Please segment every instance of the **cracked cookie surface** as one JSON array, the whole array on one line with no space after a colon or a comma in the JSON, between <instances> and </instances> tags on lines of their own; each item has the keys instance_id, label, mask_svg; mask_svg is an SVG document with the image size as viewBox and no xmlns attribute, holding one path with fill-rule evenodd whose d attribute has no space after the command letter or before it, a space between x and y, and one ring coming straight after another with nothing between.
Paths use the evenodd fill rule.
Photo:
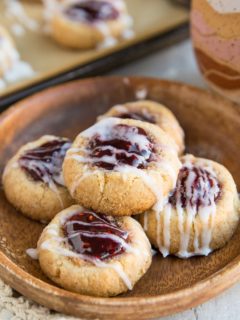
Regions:
<instances>
[{"instance_id":1,"label":"cracked cookie surface","mask_svg":"<svg viewBox=\"0 0 240 320\"><path fill-rule=\"evenodd\" d=\"M136 214L142 212L157 203L161 206L168 193L175 185L180 164L176 150L175 145L172 140L167 134L155 125L135 120L108 118L99 122L85 131L80 133L69 150L63 164L63 170L65 182L70 193L77 203L94 210L98 212L103 212L109 215L119 215L119 216Z\"/></svg>"},{"instance_id":2,"label":"cracked cookie surface","mask_svg":"<svg viewBox=\"0 0 240 320\"><path fill-rule=\"evenodd\" d=\"M3 185L5 194L9 202L17 209L27 216L35 220L41 220L46 221L50 220L61 210L74 203L65 186L62 176L62 163L66 152L72 143L67 139L46 135L33 142L28 143L19 149L15 156L10 159L5 168L3 176Z\"/></svg>"},{"instance_id":3,"label":"cracked cookie surface","mask_svg":"<svg viewBox=\"0 0 240 320\"><path fill-rule=\"evenodd\" d=\"M149 242L139 223L130 217L110 217L93 212L77 205L74 205L58 214L44 230L38 242L38 253L40 265L45 274L51 279L65 289L83 294L98 296L114 296L132 289L134 285L143 275L148 269L152 261L151 247Z\"/></svg>"},{"instance_id":4,"label":"cracked cookie surface","mask_svg":"<svg viewBox=\"0 0 240 320\"><path fill-rule=\"evenodd\" d=\"M197 158L191 155L187 155L181 158L183 164L179 174L176 187L169 196L168 201L162 210L158 212L155 210L150 210L138 217L151 243L160 250L163 255L174 254L184 258L196 255L207 255L214 250L223 247L229 240L232 236L239 222L239 199L235 183L229 171L222 165L213 161L201 158Z\"/></svg>"}]
</instances>

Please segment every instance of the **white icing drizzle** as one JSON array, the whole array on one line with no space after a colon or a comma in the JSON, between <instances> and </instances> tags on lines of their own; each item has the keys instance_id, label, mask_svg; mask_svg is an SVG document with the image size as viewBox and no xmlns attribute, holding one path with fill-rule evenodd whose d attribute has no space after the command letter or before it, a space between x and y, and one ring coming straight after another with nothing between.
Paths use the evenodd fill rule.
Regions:
<instances>
[{"instance_id":1,"label":"white icing drizzle","mask_svg":"<svg viewBox=\"0 0 240 320\"><path fill-rule=\"evenodd\" d=\"M163 209L165 203L165 199L162 192L161 183L157 183L155 179L153 178L154 176L155 171L148 170L144 170L129 166L125 165L127 166L123 166L119 167L117 171L123 173L131 174L132 173L137 176L141 178L149 189L150 189L155 196L156 197L156 201L154 206L155 210L159 211Z\"/></svg>"},{"instance_id":2,"label":"white icing drizzle","mask_svg":"<svg viewBox=\"0 0 240 320\"><path fill-rule=\"evenodd\" d=\"M163 220L164 226L164 231L163 235L164 239L164 249L165 255L162 256L166 256L169 254L171 242L171 209L171 205L167 204L164 208L164 217L163 215L164 222Z\"/></svg>"},{"instance_id":3,"label":"white icing drizzle","mask_svg":"<svg viewBox=\"0 0 240 320\"><path fill-rule=\"evenodd\" d=\"M60 1L56 0L42 0L44 7L44 16L45 20L49 22L54 15L55 14L60 11L61 6Z\"/></svg>"},{"instance_id":4,"label":"white icing drizzle","mask_svg":"<svg viewBox=\"0 0 240 320\"><path fill-rule=\"evenodd\" d=\"M196 208L192 208L192 207L188 202L187 205L186 210L187 212L186 217L186 221L183 220L185 220L185 216L184 211L182 207L181 200L181 193L177 191L177 200L176 207L179 218L180 216L179 222L180 240L180 245L179 256L183 256L187 255L188 247L190 236L190 229L192 225L193 219L197 213ZM186 196L187 198L191 198L192 194L192 185L196 177L195 173L192 171L190 171L186 182ZM184 221L185 223L185 231L184 228ZM180 226L181 222L182 226Z\"/></svg>"},{"instance_id":5,"label":"white icing drizzle","mask_svg":"<svg viewBox=\"0 0 240 320\"><path fill-rule=\"evenodd\" d=\"M240 11L240 4L239 0L207 0L207 1L212 7L215 10L221 14L235 13L239 13Z\"/></svg>"},{"instance_id":6,"label":"white icing drizzle","mask_svg":"<svg viewBox=\"0 0 240 320\"><path fill-rule=\"evenodd\" d=\"M153 209L155 213L156 223L156 231L157 243L159 251L162 253L163 257L166 257L169 253L169 251L164 242L165 232L164 233L163 238L163 242L162 244L161 237L161 219L162 213L167 202L168 198L163 198L163 201L158 200L154 206L153 205L152 211ZM146 217L146 224L148 224L148 217ZM165 218L163 217L164 220L163 220L165 223Z\"/></svg>"},{"instance_id":7,"label":"white icing drizzle","mask_svg":"<svg viewBox=\"0 0 240 320\"><path fill-rule=\"evenodd\" d=\"M115 154L110 156L106 155L101 157L101 161L111 163L116 163L117 159L116 160L116 155L120 153L124 153L125 155L130 157L131 155L131 153L130 153L125 150L117 150L110 146L104 146L106 147L101 147L101 150L114 150ZM74 154L74 155L68 157L76 160L82 163L92 163L99 162L99 158L94 158L86 157ZM144 160L144 157L140 155L139 155L136 157L140 160Z\"/></svg>"},{"instance_id":8,"label":"white icing drizzle","mask_svg":"<svg viewBox=\"0 0 240 320\"><path fill-rule=\"evenodd\" d=\"M91 171L87 169L87 166L85 166L84 169L84 173L82 175L78 175L75 179L75 180L71 186L70 190L69 190L72 197L73 197L76 190L81 183L84 179L91 175L97 174L97 172L95 171ZM103 188L101 188L100 191L101 193L103 190Z\"/></svg>"},{"instance_id":9,"label":"white icing drizzle","mask_svg":"<svg viewBox=\"0 0 240 320\"><path fill-rule=\"evenodd\" d=\"M152 256L154 256L159 252L157 250L153 249L151 249Z\"/></svg>"},{"instance_id":10,"label":"white icing drizzle","mask_svg":"<svg viewBox=\"0 0 240 320\"><path fill-rule=\"evenodd\" d=\"M148 92L147 88L143 87L138 87L140 88L136 89L135 93L136 99L141 100L147 99L146 98L148 94Z\"/></svg>"},{"instance_id":11,"label":"white icing drizzle","mask_svg":"<svg viewBox=\"0 0 240 320\"><path fill-rule=\"evenodd\" d=\"M22 164L27 167L32 171L38 174L39 169L43 174L41 178L43 182L44 183L55 193L58 199L62 209L64 208L64 205L62 200L60 191L57 185L58 184L61 186L65 186L65 183L63 177L62 171L58 173L58 168L61 167L62 163L62 159L64 158L66 150L63 145L59 151L57 156L52 155L52 161L48 163L48 162L37 160L32 159L30 160L26 160L21 158L25 153L26 152L33 150L36 148L41 147L41 145L37 146L33 146L33 148L30 148L26 150L24 150L20 157L21 161ZM19 158L17 161L13 163L11 167L20 167L19 162L18 164ZM54 141L56 138L52 139L49 139L49 142ZM52 172L52 176L48 174L48 172ZM66 144L68 144L68 142L66 139Z\"/></svg>"},{"instance_id":12,"label":"white icing drizzle","mask_svg":"<svg viewBox=\"0 0 240 320\"><path fill-rule=\"evenodd\" d=\"M167 232L164 236L166 244L161 244L160 237L160 219L161 213L167 201L163 194L161 181L157 181L154 177L156 173L156 169L152 169L150 167L146 170L136 168L136 167L124 164L122 164L115 167L114 171L122 173L122 180L127 179L128 175L132 174L142 179L147 187L152 191L156 198L155 204L153 208L156 212L158 241L158 245L164 256L168 255L169 239L170 236ZM70 190L72 197L76 189L84 179L90 175L97 174L96 170L90 170L87 164L91 163L98 162L99 158L95 159L89 157L87 151L83 148L71 148L67 153L67 158L70 158L82 163L86 164L83 170L83 175L77 177ZM111 128L120 122L120 120L116 118L106 118L96 124L79 135L89 139L95 135L99 135L105 139L111 139ZM177 174L169 164L163 160L159 160L157 163L157 169L160 169L172 178L172 186L174 189L177 177ZM145 136L137 135L134 134L127 138L127 140L137 143L143 149L149 142ZM118 150L114 150L114 155L101 157L100 160L112 163L117 163L115 155L117 154ZM160 146L163 150L167 149L176 155L176 149L167 145ZM147 230L148 220L147 212L144 216L144 229ZM165 223L170 225L170 209L168 209L169 215L165 220ZM106 148L110 150L113 148L108 145ZM123 150L120 152L128 153Z\"/></svg>"},{"instance_id":13,"label":"white icing drizzle","mask_svg":"<svg viewBox=\"0 0 240 320\"><path fill-rule=\"evenodd\" d=\"M159 213L162 210L166 200L163 195L161 186L161 182L157 182L154 177L156 170L149 167L147 170L141 169L125 164L121 164L114 168L114 172L119 172L123 174L123 179L127 177L128 174L132 174L141 178L149 189L150 189L157 199L154 207ZM100 135L105 140L111 139L111 128L115 125L120 123L120 120L116 118L107 118L100 121L93 126L81 133L80 134L81 136L89 139L96 135ZM90 158L86 149L82 148L70 148L67 153L66 158L70 158L82 163L89 164L100 161L99 160L111 163L117 163L116 157L117 149L114 149L115 154L111 156L105 156L101 158ZM86 177L90 175L97 174L97 170L90 170L87 164L83 169L83 174L77 177L70 190L71 195L74 195L75 190ZM143 150L150 143L146 136L134 134L134 132L127 137L127 140L138 144ZM169 174L172 180L174 188L177 177L172 168L164 160L159 160L157 163L157 168L162 170ZM164 145L163 149L167 148L176 154L176 150L174 148ZM120 137L124 137L124 132L122 132L118 131ZM110 150L113 147L107 146L106 148ZM125 150L120 151L128 154ZM137 157L141 160L141 155ZM105 171L102 167L101 170Z\"/></svg>"},{"instance_id":14,"label":"white icing drizzle","mask_svg":"<svg viewBox=\"0 0 240 320\"><path fill-rule=\"evenodd\" d=\"M43 13L43 17L45 21L45 24L43 30L46 34L50 34L52 30L51 29L51 20L54 16L54 15L58 14L61 10L62 5L60 1L56 0L42 0L44 9Z\"/></svg>"},{"instance_id":15,"label":"white icing drizzle","mask_svg":"<svg viewBox=\"0 0 240 320\"><path fill-rule=\"evenodd\" d=\"M108 48L113 46L117 44L117 39L112 36L111 33L110 29L107 23L103 21L98 21L93 24L101 33L103 35L104 39L101 43L98 44L97 48L100 49Z\"/></svg>"},{"instance_id":16,"label":"white icing drizzle","mask_svg":"<svg viewBox=\"0 0 240 320\"><path fill-rule=\"evenodd\" d=\"M117 273L124 283L129 290L131 290L133 289L133 285L130 279L124 270L121 264L116 262L114 263L112 263L110 267L111 268ZM101 261L98 261L94 264L98 267L106 268L110 265Z\"/></svg>"},{"instance_id":17,"label":"white icing drizzle","mask_svg":"<svg viewBox=\"0 0 240 320\"><path fill-rule=\"evenodd\" d=\"M132 39L135 35L135 32L131 29L128 29L124 30L122 34L122 38L128 40L128 39Z\"/></svg>"},{"instance_id":18,"label":"white icing drizzle","mask_svg":"<svg viewBox=\"0 0 240 320\"><path fill-rule=\"evenodd\" d=\"M119 13L119 17L117 19L119 23L123 25L123 31L121 35L120 34L120 39L130 39L134 37L135 33L132 28L133 26L133 20L131 16L127 14L125 2L122 0L104 0L107 1L117 9ZM47 33L51 33L50 21L54 15L64 11L64 9L76 2L76 0L66 0L61 2L56 0L43 0L44 6L44 17L46 22L45 31ZM115 46L118 42L120 40L112 36L111 30L109 26L108 21L96 21L91 24L103 35L103 41L97 45L97 49L104 49ZM86 1L84 0L77 0L78 3ZM79 12L79 17L81 18L81 12Z\"/></svg>"},{"instance_id":19,"label":"white icing drizzle","mask_svg":"<svg viewBox=\"0 0 240 320\"><path fill-rule=\"evenodd\" d=\"M32 77L36 74L35 73L30 64L26 62L21 60L17 60L10 69L5 72L4 77L6 84L10 84L21 80L23 79L27 79Z\"/></svg>"},{"instance_id":20,"label":"white icing drizzle","mask_svg":"<svg viewBox=\"0 0 240 320\"><path fill-rule=\"evenodd\" d=\"M120 15L119 14L118 20L123 26L124 28L120 38L125 39L131 39L135 34L135 33L132 28L133 24L133 20L131 16L128 15L125 11L125 5L124 1L120 0L111 1L107 0L108 1L118 10ZM118 39L113 37L111 34L111 31L107 22L103 21L99 21L95 23L94 22L94 26L101 32L104 37L104 38L103 42L98 45L97 48L100 49L106 48L114 46L118 43Z\"/></svg>"},{"instance_id":21,"label":"white icing drizzle","mask_svg":"<svg viewBox=\"0 0 240 320\"><path fill-rule=\"evenodd\" d=\"M116 118L110 117L111 118L104 119L95 124L79 134L79 136L90 138L96 134L105 135L106 132L110 131L111 127L120 123L120 120ZM67 154L69 153L71 149L67 152Z\"/></svg>"},{"instance_id":22,"label":"white icing drizzle","mask_svg":"<svg viewBox=\"0 0 240 320\"><path fill-rule=\"evenodd\" d=\"M189 173L185 184L186 188L185 192L185 196L187 200L187 204L186 208L182 208L181 193L176 191L176 210L178 218L178 228L180 235L180 244L178 253L176 255L182 258L187 258L196 255L207 255L212 251L210 246L212 235L212 230L214 223L214 219L216 212L215 196L220 192L217 178L213 168L200 160L193 165L191 162L187 161L183 165L189 169ZM171 221L173 205L167 202L162 212L155 209L156 221L156 231L159 250L165 258L169 253L171 244ZM211 173L213 185L209 191L206 198L204 194L205 190L204 185L206 183L201 177L199 180L201 187L200 191L192 188L192 185L196 178L196 173L190 169L194 167L205 170ZM188 252L191 230L194 227L194 238L193 242L194 250L193 252ZM190 198L194 204L199 195L203 203L198 207L195 205L190 205ZM148 222L147 213L144 214L144 227L146 231ZM199 234L196 217L198 215L201 225L201 234ZM161 229L163 232L163 237L164 243L162 244L160 240L161 238ZM161 223L160 219L160 215L163 215ZM201 245L199 243L199 236ZM204 177L206 178L205 172Z\"/></svg>"},{"instance_id":23,"label":"white icing drizzle","mask_svg":"<svg viewBox=\"0 0 240 320\"><path fill-rule=\"evenodd\" d=\"M119 276L125 284L130 291L133 287L131 281L128 276L124 270L122 265L117 261L112 261L107 263L99 259L84 254L80 254L73 251L67 244L68 238L63 237L59 235L59 229L57 224L51 224L46 227L44 231L51 236L51 240L47 240L41 243L40 249L45 250L51 251L58 254L69 257L73 257L78 258L91 263L98 267L103 268L110 268L114 270ZM140 251L136 248L126 242L120 237L116 235L105 233L95 233L91 235L91 232L83 232L89 236L93 236L97 238L109 238L115 241L120 243L124 248L126 253L132 253L138 255L144 254L148 254L145 252ZM80 208L77 212L76 209L61 217L60 220L62 226L67 220L69 218L83 208L79 207ZM79 223L88 225L88 223L81 222L77 221ZM76 223L76 221L71 221L67 223ZM74 236L79 233L77 232L70 236ZM91 214L96 215L92 211Z\"/></svg>"},{"instance_id":24,"label":"white icing drizzle","mask_svg":"<svg viewBox=\"0 0 240 320\"><path fill-rule=\"evenodd\" d=\"M134 21L133 23L133 18L129 15L125 13L123 15L123 12L120 16L120 21L124 26L124 30L122 31L121 38L125 40L127 40L132 39L135 35L135 31L133 29Z\"/></svg>"},{"instance_id":25,"label":"white icing drizzle","mask_svg":"<svg viewBox=\"0 0 240 320\"><path fill-rule=\"evenodd\" d=\"M62 209L64 208L64 205L58 188L54 182L48 175L44 175L43 178L43 183L47 184L50 189L55 193L58 199ZM11 164L13 165L5 167L3 174L3 177L6 176L11 168L20 168L20 167L17 161L13 163ZM35 166L32 164L28 165L30 169L35 170ZM41 170L45 170L47 168L45 168L41 165L38 162L38 166L42 168ZM61 185L65 185L63 184L61 183ZM47 167L50 168L50 166ZM62 172L61 175L62 177Z\"/></svg>"},{"instance_id":26,"label":"white icing drizzle","mask_svg":"<svg viewBox=\"0 0 240 320\"><path fill-rule=\"evenodd\" d=\"M160 191L159 187L151 180L147 180L143 178L144 182L149 186L150 190L152 190L155 195L157 200L155 204L152 209L155 211L155 215L157 223L156 222L156 227L157 241L159 249L163 256L165 257L169 254L170 242L169 244L170 238L169 240L170 234L171 209L166 205L168 201L168 197L164 198ZM174 188L176 184L177 175L169 164L162 161L159 165L172 179L173 187ZM161 225L160 221L163 209L165 210L165 214L163 218L164 222L167 226L167 230L165 230L164 235L164 244L162 244L160 240L161 236ZM144 214L144 230L147 231L148 229L148 214L146 211Z\"/></svg>"},{"instance_id":27,"label":"white icing drizzle","mask_svg":"<svg viewBox=\"0 0 240 320\"><path fill-rule=\"evenodd\" d=\"M38 31L39 29L39 25L37 21L29 17L26 12L23 5L22 5L20 1L16 0L4 0L6 8L6 15L10 18L16 21L23 26L23 27L32 31Z\"/></svg>"},{"instance_id":28,"label":"white icing drizzle","mask_svg":"<svg viewBox=\"0 0 240 320\"><path fill-rule=\"evenodd\" d=\"M160 216L161 210L157 209L155 209L156 226L157 242L158 247L161 253L164 255L164 250L162 250L161 237L160 230L161 232L160 219L161 217Z\"/></svg>"},{"instance_id":29,"label":"white icing drizzle","mask_svg":"<svg viewBox=\"0 0 240 320\"><path fill-rule=\"evenodd\" d=\"M4 72L6 72L10 69L9 64L11 65L18 61L19 57L19 55L10 39L3 34L0 33L0 65Z\"/></svg>"},{"instance_id":30,"label":"white icing drizzle","mask_svg":"<svg viewBox=\"0 0 240 320\"><path fill-rule=\"evenodd\" d=\"M22 37L25 33L25 29L24 28L21 24L17 23L13 23L11 26L11 30L14 35L18 37Z\"/></svg>"},{"instance_id":31,"label":"white icing drizzle","mask_svg":"<svg viewBox=\"0 0 240 320\"><path fill-rule=\"evenodd\" d=\"M38 253L37 249L33 248L30 248L26 250L26 254L31 258L34 260L38 260Z\"/></svg>"},{"instance_id":32,"label":"white icing drizzle","mask_svg":"<svg viewBox=\"0 0 240 320\"><path fill-rule=\"evenodd\" d=\"M3 34L2 36L0 32L0 69L2 69L3 73L1 81L0 90L2 90L9 84L20 80L26 78L32 77L34 74L34 72L31 66L27 63L21 60L19 55L16 49L10 39Z\"/></svg>"}]
</instances>

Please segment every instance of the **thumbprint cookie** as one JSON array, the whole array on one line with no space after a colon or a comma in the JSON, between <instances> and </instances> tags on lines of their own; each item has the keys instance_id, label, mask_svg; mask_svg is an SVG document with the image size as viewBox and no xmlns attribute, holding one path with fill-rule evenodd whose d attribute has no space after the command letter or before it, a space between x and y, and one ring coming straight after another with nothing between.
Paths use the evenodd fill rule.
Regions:
<instances>
[{"instance_id":1,"label":"thumbprint cookie","mask_svg":"<svg viewBox=\"0 0 240 320\"><path fill-rule=\"evenodd\" d=\"M102 119L106 117L115 117L125 119L133 119L148 122L154 124L158 126L170 136L175 142L178 149L178 153L182 154L185 148L184 141L184 132L176 118L172 112L168 108L163 105L153 101L145 100L140 101L131 102L121 105L117 105L111 108L108 112L98 118Z\"/></svg>"},{"instance_id":2,"label":"thumbprint cookie","mask_svg":"<svg viewBox=\"0 0 240 320\"><path fill-rule=\"evenodd\" d=\"M178 157L174 142L165 132L155 125L141 121L128 119L107 118L100 121L88 129L78 135L72 146L68 151L63 164L63 172L66 185L71 195L77 202L85 207L90 208L98 212L103 212L108 215L117 215L121 216L134 214L143 212L153 206L162 207L163 204L170 191L175 185L181 164Z\"/></svg>"},{"instance_id":3,"label":"thumbprint cookie","mask_svg":"<svg viewBox=\"0 0 240 320\"><path fill-rule=\"evenodd\" d=\"M152 259L151 246L140 224L134 219L130 217L111 217L93 212L76 205L74 205L58 214L43 231L38 242L37 250L40 265L44 273L53 281L65 289L87 295L108 297L109 296L114 296L132 289L134 285L146 272L150 266Z\"/></svg>"},{"instance_id":4,"label":"thumbprint cookie","mask_svg":"<svg viewBox=\"0 0 240 320\"><path fill-rule=\"evenodd\" d=\"M15 62L19 59L19 55L16 49L13 41L11 37L5 29L1 26L0 27L0 77L4 75L6 71L7 71L12 68Z\"/></svg>"},{"instance_id":5,"label":"thumbprint cookie","mask_svg":"<svg viewBox=\"0 0 240 320\"><path fill-rule=\"evenodd\" d=\"M131 25L131 19L127 13L125 2L121 0L72 0L74 1L64 2L62 4L52 17L50 23L51 32L54 39L60 44L68 47L82 49L88 49L93 48L99 45L107 46L115 43L117 38L119 38Z\"/></svg>"},{"instance_id":6,"label":"thumbprint cookie","mask_svg":"<svg viewBox=\"0 0 240 320\"><path fill-rule=\"evenodd\" d=\"M5 193L8 200L15 208L19 210L25 215L33 219L40 220L50 220L61 210L73 204L73 201L64 185L62 170L62 165L66 152L71 147L71 142L67 139L46 135L33 142L28 143L22 147L12 159L7 164L3 176L3 184Z\"/></svg>"},{"instance_id":7,"label":"thumbprint cookie","mask_svg":"<svg viewBox=\"0 0 240 320\"><path fill-rule=\"evenodd\" d=\"M191 155L187 155L182 158L182 167L179 173L176 187L169 196L168 201L162 211L151 210L140 216L140 222L144 228L152 244L159 249L163 255L174 254L180 257L185 258L196 255L207 255L214 250L223 247L229 240L232 236L238 224L239 218L239 199L235 183L231 175L225 167L213 161L201 158L196 158Z\"/></svg>"}]
</instances>

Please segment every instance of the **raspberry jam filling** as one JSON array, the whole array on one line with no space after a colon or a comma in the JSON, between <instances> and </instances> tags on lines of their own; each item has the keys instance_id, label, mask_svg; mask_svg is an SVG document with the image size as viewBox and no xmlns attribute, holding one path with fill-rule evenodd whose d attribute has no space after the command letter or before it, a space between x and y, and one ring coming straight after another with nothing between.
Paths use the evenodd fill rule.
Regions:
<instances>
[{"instance_id":1,"label":"raspberry jam filling","mask_svg":"<svg viewBox=\"0 0 240 320\"><path fill-rule=\"evenodd\" d=\"M109 217L91 212L79 212L70 217L63 225L63 230L64 234L74 251L80 254L86 255L98 259L103 260L108 259L125 252L127 243L129 239L129 235L128 232L121 229L119 227L114 219Z\"/></svg>"},{"instance_id":2,"label":"raspberry jam filling","mask_svg":"<svg viewBox=\"0 0 240 320\"><path fill-rule=\"evenodd\" d=\"M104 21L117 19L119 16L119 12L110 2L104 1L99 1L92 0L88 1L81 1L74 3L71 5L64 11L67 16L74 20L92 23L99 21Z\"/></svg>"},{"instance_id":3,"label":"raspberry jam filling","mask_svg":"<svg viewBox=\"0 0 240 320\"><path fill-rule=\"evenodd\" d=\"M211 172L204 168L193 166L189 168L188 166L183 166L179 173L176 187L173 193L169 199L169 203L171 203L175 207L179 205L183 208L191 207L197 210L202 207L206 207L211 206L218 201L221 196L221 186L219 182L215 176Z\"/></svg>"},{"instance_id":4,"label":"raspberry jam filling","mask_svg":"<svg viewBox=\"0 0 240 320\"><path fill-rule=\"evenodd\" d=\"M26 150L23 155L19 158L18 162L21 168L35 181L39 181L47 183L53 181L58 184L63 185L61 177L62 169L62 165L66 152L70 148L71 144L70 140L56 139L45 143L38 147L30 150Z\"/></svg>"},{"instance_id":5,"label":"raspberry jam filling","mask_svg":"<svg viewBox=\"0 0 240 320\"><path fill-rule=\"evenodd\" d=\"M112 170L117 167L123 165L127 165L142 169L147 167L148 163L155 160L154 145L143 128L130 126L121 124L119 124L112 127L110 131L104 137L100 134L97 134L92 137L88 145L89 155L94 161L94 165L103 168L107 170Z\"/></svg>"},{"instance_id":6,"label":"raspberry jam filling","mask_svg":"<svg viewBox=\"0 0 240 320\"><path fill-rule=\"evenodd\" d=\"M155 118L154 116L149 113L145 111L146 112L142 111L144 112L128 112L120 114L117 116L118 118L127 119L131 119L143 121L148 122L154 124L156 123Z\"/></svg>"}]
</instances>

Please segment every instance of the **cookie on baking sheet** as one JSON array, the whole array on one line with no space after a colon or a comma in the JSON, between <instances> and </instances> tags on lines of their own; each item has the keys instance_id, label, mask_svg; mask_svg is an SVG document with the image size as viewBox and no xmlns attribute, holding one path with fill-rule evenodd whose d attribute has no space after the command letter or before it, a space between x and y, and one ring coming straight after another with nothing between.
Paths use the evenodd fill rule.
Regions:
<instances>
[{"instance_id":1,"label":"cookie on baking sheet","mask_svg":"<svg viewBox=\"0 0 240 320\"><path fill-rule=\"evenodd\" d=\"M50 220L61 210L69 206L74 202L70 196L64 184L62 173L62 163L67 150L71 147L71 143L68 139L46 135L33 142L28 143L22 147L12 159L7 164L3 176L3 185L6 196L10 203L25 215L33 219L40 220Z\"/></svg>"},{"instance_id":2,"label":"cookie on baking sheet","mask_svg":"<svg viewBox=\"0 0 240 320\"><path fill-rule=\"evenodd\" d=\"M126 6L124 1L120 0L72 0L74 1L63 2L52 16L50 20L51 33L54 39L60 44L67 47L82 49L87 49L94 48L102 43L110 44L115 38L119 38L123 33L127 29L131 26L131 18L128 16Z\"/></svg>"},{"instance_id":3,"label":"cookie on baking sheet","mask_svg":"<svg viewBox=\"0 0 240 320\"><path fill-rule=\"evenodd\" d=\"M152 261L151 248L150 244L142 228L138 222L130 217L111 217L95 213L79 206L75 205L59 213L44 230L38 242L38 256L41 268L48 277L56 283L65 289L83 294L95 296L114 296L124 292L132 288L137 281L143 276L148 269Z\"/></svg>"},{"instance_id":4,"label":"cookie on baking sheet","mask_svg":"<svg viewBox=\"0 0 240 320\"><path fill-rule=\"evenodd\" d=\"M139 120L147 122L158 125L162 130L169 134L169 135L175 142L177 146L179 154L182 154L185 148L184 138L184 134L183 130L180 125L173 113L168 108L161 104L153 101L147 100L141 100L143 101L130 102L123 104L114 106L108 111L98 118L100 120L106 117L115 117L125 119L132 119Z\"/></svg>"},{"instance_id":5,"label":"cookie on baking sheet","mask_svg":"<svg viewBox=\"0 0 240 320\"><path fill-rule=\"evenodd\" d=\"M239 199L235 183L229 171L223 166L213 161L201 158L196 158L191 155L187 155L182 158L183 164L178 177L176 188L170 195L167 203L162 211L151 210L139 216L139 220L146 232L149 238L151 243L161 251L163 255L174 254L184 258L194 255L207 255L214 250L223 247L229 240L232 236L239 222Z\"/></svg>"},{"instance_id":6,"label":"cookie on baking sheet","mask_svg":"<svg viewBox=\"0 0 240 320\"><path fill-rule=\"evenodd\" d=\"M76 202L88 208L110 215L122 216L140 213L151 208L154 204L159 207L163 205L165 198L175 185L177 177L181 164L179 160L174 142L165 132L155 125L141 121L125 119L110 118L106 118L78 135L72 146L68 151L63 164L63 172L66 185Z\"/></svg>"}]
</instances>

